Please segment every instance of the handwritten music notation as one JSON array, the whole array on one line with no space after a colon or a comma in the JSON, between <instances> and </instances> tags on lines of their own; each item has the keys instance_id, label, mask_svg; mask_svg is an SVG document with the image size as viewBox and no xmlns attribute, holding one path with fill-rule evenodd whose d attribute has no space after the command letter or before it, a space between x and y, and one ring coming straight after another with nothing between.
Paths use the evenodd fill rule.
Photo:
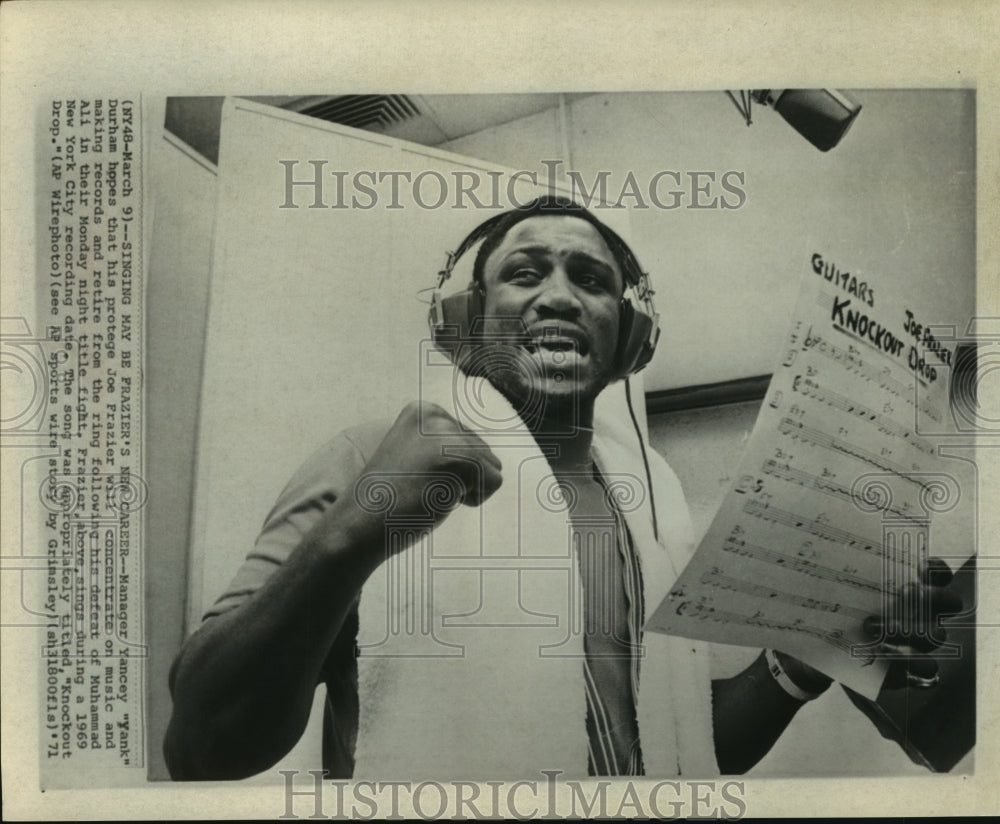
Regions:
<instances>
[{"instance_id":1,"label":"handwritten music notation","mask_svg":"<svg viewBox=\"0 0 1000 824\"><path fill-rule=\"evenodd\" d=\"M841 347L824 338L810 327L802 342L801 351L814 351L868 382L872 382L912 407L916 407L914 400L916 391L914 382L905 384L892 376L892 370L889 366L877 367L867 361L855 350ZM936 423L941 423L942 415L939 409L934 405L923 401L919 408L925 415ZM798 340L798 335L791 335L794 341Z\"/></svg>"},{"instance_id":2,"label":"handwritten music notation","mask_svg":"<svg viewBox=\"0 0 1000 824\"><path fill-rule=\"evenodd\" d=\"M807 609L849 615L862 622L868 616L865 611L839 603L800 595L760 584L749 583L742 579L727 575L720 567L713 567L701 576L701 582L714 588L736 592L764 599L775 599L784 603Z\"/></svg>"},{"instance_id":3,"label":"handwritten music notation","mask_svg":"<svg viewBox=\"0 0 1000 824\"><path fill-rule=\"evenodd\" d=\"M913 431L897 423L884 414L878 412L858 402L827 388L822 387L818 382L807 376L798 375L794 378L792 388L796 392L824 403L831 407L856 416L877 427L880 432L900 438L926 454L934 454L935 447L925 439L916 435Z\"/></svg>"},{"instance_id":4,"label":"handwritten music notation","mask_svg":"<svg viewBox=\"0 0 1000 824\"><path fill-rule=\"evenodd\" d=\"M781 420L778 428L781 433L794 439L804 441L826 449L837 451L855 458L892 474L923 489L927 486L918 478L910 475L904 467L882 456L876 455L851 442L808 426L801 422L786 417Z\"/></svg>"},{"instance_id":5,"label":"handwritten music notation","mask_svg":"<svg viewBox=\"0 0 1000 824\"><path fill-rule=\"evenodd\" d=\"M761 501L750 499L744 504L743 511L757 518L795 528L841 546L865 552L877 556L885 555L881 542L868 540L850 531L831 526L822 520L823 516L808 518Z\"/></svg>"},{"instance_id":6,"label":"handwritten music notation","mask_svg":"<svg viewBox=\"0 0 1000 824\"><path fill-rule=\"evenodd\" d=\"M774 617L770 617L761 609L748 616L724 609L704 598L697 598L689 601L682 601L678 608L679 614L705 622L715 622L726 626L739 625L758 627L762 629L808 635L845 652L850 652L855 645L850 639L846 638L842 630L824 628L805 623L804 619L798 618L789 621ZM683 599L686 594L682 587L671 592L670 597L674 599Z\"/></svg>"},{"instance_id":7,"label":"handwritten music notation","mask_svg":"<svg viewBox=\"0 0 1000 824\"><path fill-rule=\"evenodd\" d=\"M884 589L884 581L874 581L855 572L840 570L798 555L791 555L754 544L730 535L723 542L722 547L723 551L795 572L876 594L881 594Z\"/></svg>"},{"instance_id":8,"label":"handwritten music notation","mask_svg":"<svg viewBox=\"0 0 1000 824\"><path fill-rule=\"evenodd\" d=\"M738 466L729 472L730 488L692 559L646 625L653 630L723 643L773 647L794 655L868 697L877 696L888 665L875 657L860 663L854 644L864 645L863 623L918 577L921 555L929 544L931 501L943 458L932 435L917 426L917 418L942 422L947 402L947 380L921 382L904 351L903 309L886 299L865 307L866 324L878 326L874 347L838 332L839 312L824 287L805 279L783 353Z\"/></svg>"},{"instance_id":9,"label":"handwritten music notation","mask_svg":"<svg viewBox=\"0 0 1000 824\"><path fill-rule=\"evenodd\" d=\"M793 467L788 463L780 463L773 459L767 459L762 466L762 473L821 492L846 502L856 503L856 499L850 490L833 481ZM922 524L923 520L909 514L897 507L889 504L881 508L903 520L908 520L917 525Z\"/></svg>"}]
</instances>

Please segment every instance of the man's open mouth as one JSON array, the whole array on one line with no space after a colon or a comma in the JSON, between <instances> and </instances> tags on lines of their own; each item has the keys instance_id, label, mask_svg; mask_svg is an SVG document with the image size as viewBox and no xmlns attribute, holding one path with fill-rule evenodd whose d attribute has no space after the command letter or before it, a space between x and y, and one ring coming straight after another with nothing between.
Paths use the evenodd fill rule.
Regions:
<instances>
[{"instance_id":1,"label":"man's open mouth","mask_svg":"<svg viewBox=\"0 0 1000 824\"><path fill-rule=\"evenodd\" d=\"M564 353L575 352L584 357L589 351L589 342L584 335L572 331L547 329L533 334L525 343L525 347L530 353L545 352L559 352Z\"/></svg>"}]
</instances>

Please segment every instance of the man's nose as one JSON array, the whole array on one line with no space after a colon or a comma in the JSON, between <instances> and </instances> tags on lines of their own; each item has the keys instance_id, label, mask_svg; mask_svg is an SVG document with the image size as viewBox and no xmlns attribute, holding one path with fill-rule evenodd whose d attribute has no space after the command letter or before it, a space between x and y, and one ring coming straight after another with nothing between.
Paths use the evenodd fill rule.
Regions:
<instances>
[{"instance_id":1,"label":"man's nose","mask_svg":"<svg viewBox=\"0 0 1000 824\"><path fill-rule=\"evenodd\" d=\"M554 314L574 317L582 313L582 307L571 279L562 267L556 267L545 280L543 290L537 301L537 308L541 314Z\"/></svg>"}]
</instances>

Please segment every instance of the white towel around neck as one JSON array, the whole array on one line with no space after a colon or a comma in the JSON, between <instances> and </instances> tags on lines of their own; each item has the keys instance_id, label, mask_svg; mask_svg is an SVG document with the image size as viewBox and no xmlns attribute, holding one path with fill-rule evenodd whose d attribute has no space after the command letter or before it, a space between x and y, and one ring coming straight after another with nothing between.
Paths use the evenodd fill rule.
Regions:
<instances>
[{"instance_id":1,"label":"white towel around neck","mask_svg":"<svg viewBox=\"0 0 1000 824\"><path fill-rule=\"evenodd\" d=\"M377 570L363 589L359 612L359 720L355 777L393 779L543 779L542 770L560 770L564 777L586 777L588 745L583 667L582 588L569 537L569 518L547 460L506 399L484 379L440 369L441 378L422 386L422 398L437 403L484 439L503 462L503 484L480 508L460 506L421 544L413 546ZM712 738L708 652L698 642L646 632L636 713L647 776L711 777L717 774ZM660 540L655 540L648 494L621 506L640 560L647 617L663 599L689 557L692 539L689 517L677 479L658 455L649 454ZM639 443L620 382L601 393L595 415L594 457L607 482L648 485Z\"/></svg>"}]
</instances>

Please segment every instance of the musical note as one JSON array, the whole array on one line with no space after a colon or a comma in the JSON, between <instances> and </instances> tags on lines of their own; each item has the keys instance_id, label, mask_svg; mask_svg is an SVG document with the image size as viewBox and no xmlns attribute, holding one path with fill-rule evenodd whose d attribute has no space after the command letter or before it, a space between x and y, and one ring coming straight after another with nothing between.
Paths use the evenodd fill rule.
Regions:
<instances>
[{"instance_id":1,"label":"musical note","mask_svg":"<svg viewBox=\"0 0 1000 824\"><path fill-rule=\"evenodd\" d=\"M768 503L762 503L758 500L752 499L746 502L743 509L746 513L762 519L801 530L826 540L880 557L885 553L881 542L867 540L860 536L849 531L826 525L822 515L812 519L772 506Z\"/></svg>"},{"instance_id":2,"label":"musical note","mask_svg":"<svg viewBox=\"0 0 1000 824\"><path fill-rule=\"evenodd\" d=\"M820 447L841 452L899 477L924 489L926 485L918 478L912 477L903 466L881 456L877 456L857 445L814 428L808 427L801 422L786 417L781 420L778 428L780 432L794 439L813 444Z\"/></svg>"},{"instance_id":3,"label":"musical note","mask_svg":"<svg viewBox=\"0 0 1000 824\"><path fill-rule=\"evenodd\" d=\"M882 433L904 439L914 447L928 454L933 454L934 446L924 439L918 436L911 430L899 424L882 414L821 385L813 379L799 375L793 381L793 391L822 402L831 407L859 417L866 422L873 423ZM891 409L891 404L884 405Z\"/></svg>"},{"instance_id":4,"label":"musical note","mask_svg":"<svg viewBox=\"0 0 1000 824\"><path fill-rule=\"evenodd\" d=\"M854 498L850 490L845 487L802 470L793 468L789 463L780 463L772 459L767 459L762 466L763 473L831 496L846 502L854 502ZM908 520L918 525L923 521L902 511L910 508L909 502L903 502L902 509L889 505L883 507L883 511L889 512L902 519Z\"/></svg>"},{"instance_id":5,"label":"musical note","mask_svg":"<svg viewBox=\"0 0 1000 824\"><path fill-rule=\"evenodd\" d=\"M842 366L849 372L870 383L874 383L884 390L914 407L915 385L912 381L905 384L892 376L892 369L887 366L880 368L868 363L851 346L851 351L841 348L814 332L811 327L802 344L802 351L813 351ZM940 423L942 419L941 412L935 405L925 402L918 407L924 414L936 423Z\"/></svg>"},{"instance_id":6,"label":"musical note","mask_svg":"<svg viewBox=\"0 0 1000 824\"><path fill-rule=\"evenodd\" d=\"M753 544L741 539L728 538L723 542L722 549L727 552L809 576L845 585L860 590L880 594L887 588L882 581L874 581L854 573L847 573L822 564L795 556L788 555Z\"/></svg>"},{"instance_id":7,"label":"musical note","mask_svg":"<svg viewBox=\"0 0 1000 824\"><path fill-rule=\"evenodd\" d=\"M695 600L683 601L675 607L677 614L703 621L710 621L726 625L738 624L755 626L772 630L784 630L811 636L844 651L849 651L854 644L838 629L825 629L807 624L801 619L786 621L776 618L769 618L762 610L748 616L722 609L711 604L708 599L701 597Z\"/></svg>"},{"instance_id":8,"label":"musical note","mask_svg":"<svg viewBox=\"0 0 1000 824\"><path fill-rule=\"evenodd\" d=\"M862 622L867 616L867 612L838 603L807 597L762 585L748 583L744 580L727 575L719 567L715 567L701 576L702 583L716 588L744 594L765 599L777 599L784 603L808 609L850 615Z\"/></svg>"}]
</instances>

